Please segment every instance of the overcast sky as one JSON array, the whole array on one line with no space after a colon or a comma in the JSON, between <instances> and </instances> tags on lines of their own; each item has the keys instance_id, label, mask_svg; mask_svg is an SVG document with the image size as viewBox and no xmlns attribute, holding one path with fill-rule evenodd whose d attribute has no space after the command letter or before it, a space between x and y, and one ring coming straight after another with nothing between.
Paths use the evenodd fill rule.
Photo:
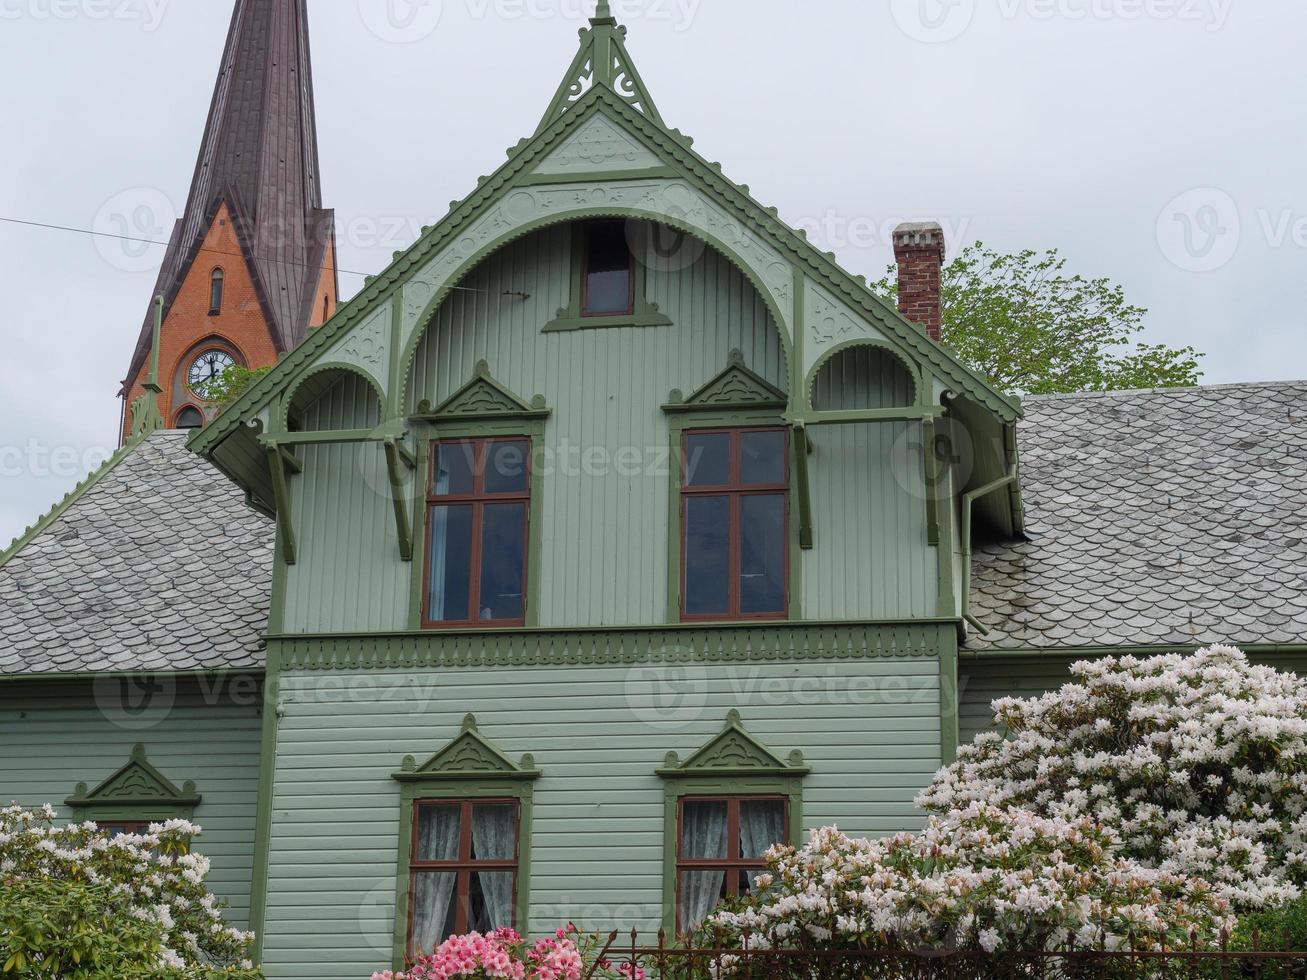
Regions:
<instances>
[{"instance_id":1,"label":"overcast sky","mask_svg":"<svg viewBox=\"0 0 1307 980\"><path fill-rule=\"evenodd\" d=\"M977 239L1003 250L1060 248L1076 272L1118 280L1132 302L1151 308L1147 340L1200 347L1209 384L1307 378L1307 2L1280 0L614 0L634 56L666 122L696 137L696 147L789 221L807 227L853 271L878 277L892 258L886 232L901 220L939 220L955 250ZM372 274L504 160L505 150L534 129L572 57L589 0L309 0L325 205L337 209L342 269ZM0 216L164 240L187 193L233 0L0 0ZM120 406L116 398L164 249L0 223L0 548L115 448ZM361 289L361 275L341 274L345 297Z\"/></svg>"}]
</instances>

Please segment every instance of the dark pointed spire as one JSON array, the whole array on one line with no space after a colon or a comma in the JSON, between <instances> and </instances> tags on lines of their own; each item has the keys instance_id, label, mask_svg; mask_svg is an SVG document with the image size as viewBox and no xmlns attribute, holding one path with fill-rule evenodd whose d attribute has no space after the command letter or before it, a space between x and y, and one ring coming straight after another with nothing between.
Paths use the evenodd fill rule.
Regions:
<instances>
[{"instance_id":1,"label":"dark pointed spire","mask_svg":"<svg viewBox=\"0 0 1307 980\"><path fill-rule=\"evenodd\" d=\"M166 316L219 207L225 203L233 216L235 240L224 248L245 252L274 344L284 352L304 339L331 229L331 213L322 211L306 0L237 0L184 214L175 227L155 292L164 296ZM138 375L149 350L150 325L148 316L126 381L129 386Z\"/></svg>"}]
</instances>

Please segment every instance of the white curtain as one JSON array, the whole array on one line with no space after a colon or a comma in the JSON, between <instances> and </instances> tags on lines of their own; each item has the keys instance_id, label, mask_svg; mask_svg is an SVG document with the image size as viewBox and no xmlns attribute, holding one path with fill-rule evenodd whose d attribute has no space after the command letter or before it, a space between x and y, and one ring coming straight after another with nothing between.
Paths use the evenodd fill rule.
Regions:
<instances>
[{"instance_id":1,"label":"white curtain","mask_svg":"<svg viewBox=\"0 0 1307 980\"><path fill-rule=\"evenodd\" d=\"M433 508L430 516L432 524L430 536L430 590L429 615L432 620L440 621L445 618L446 570L445 559L448 535L449 509L445 507ZM450 478L447 471L440 469L437 475L435 490L435 494L448 494L450 487Z\"/></svg>"},{"instance_id":2,"label":"white curtain","mask_svg":"<svg viewBox=\"0 0 1307 980\"><path fill-rule=\"evenodd\" d=\"M516 852L517 818L516 808L512 806L491 805L474 807L472 833L476 857L482 860L511 860ZM514 875L510 872L481 872L479 878L488 916L493 928L510 927L513 923L513 895Z\"/></svg>"},{"instance_id":3,"label":"white curtain","mask_svg":"<svg viewBox=\"0 0 1307 980\"><path fill-rule=\"evenodd\" d=\"M454 895L458 873L452 872L415 872L413 928L410 953L433 952L445 938L444 928ZM461 817L457 807L430 807L420 809L417 859L421 861L454 861L458 859Z\"/></svg>"},{"instance_id":4,"label":"white curtain","mask_svg":"<svg viewBox=\"0 0 1307 980\"><path fill-rule=\"evenodd\" d=\"M744 858L761 857L770 847L784 842L785 830L785 811L783 802L765 801L750 802L741 802L740 819L742 854Z\"/></svg>"},{"instance_id":5,"label":"white curtain","mask_svg":"<svg viewBox=\"0 0 1307 980\"><path fill-rule=\"evenodd\" d=\"M727 809L725 804L707 803L687 803L683 809L683 857L693 859L725 858L726 854ZM681 908L679 928L682 932L688 931L702 922L720 898L726 875L726 870L683 871L681 881Z\"/></svg>"}]
</instances>

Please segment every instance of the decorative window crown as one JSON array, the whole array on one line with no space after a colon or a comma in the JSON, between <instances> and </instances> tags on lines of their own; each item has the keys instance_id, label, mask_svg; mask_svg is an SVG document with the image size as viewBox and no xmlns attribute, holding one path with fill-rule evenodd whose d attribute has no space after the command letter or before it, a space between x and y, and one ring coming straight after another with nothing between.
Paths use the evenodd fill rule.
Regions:
<instances>
[{"instance_id":1,"label":"decorative window crown","mask_svg":"<svg viewBox=\"0 0 1307 980\"><path fill-rule=\"evenodd\" d=\"M535 766L533 756L529 753L522 756L519 763L515 763L480 733L475 716L469 713L463 721L462 732L419 767L413 755L406 756L399 772L393 774L393 778L402 782L437 780L486 779L535 780L542 774Z\"/></svg>"}]
</instances>

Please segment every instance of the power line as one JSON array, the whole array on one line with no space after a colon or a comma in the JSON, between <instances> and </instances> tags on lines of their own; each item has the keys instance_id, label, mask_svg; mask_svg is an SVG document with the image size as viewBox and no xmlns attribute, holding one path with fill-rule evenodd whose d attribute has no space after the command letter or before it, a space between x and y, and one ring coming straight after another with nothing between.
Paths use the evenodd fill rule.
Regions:
<instances>
[{"instance_id":1,"label":"power line","mask_svg":"<svg viewBox=\"0 0 1307 980\"><path fill-rule=\"evenodd\" d=\"M139 238L98 231L4 216L0 216L0 222L16 225L117 240L126 242L159 246L167 248L172 243L144 238ZM243 253L201 246L197 251L232 257L245 258ZM363 277L370 277L375 274L337 268L338 273ZM482 293L488 293L489 291L454 285L454 290ZM286 264L309 268L310 264L278 259Z\"/></svg>"}]
</instances>

